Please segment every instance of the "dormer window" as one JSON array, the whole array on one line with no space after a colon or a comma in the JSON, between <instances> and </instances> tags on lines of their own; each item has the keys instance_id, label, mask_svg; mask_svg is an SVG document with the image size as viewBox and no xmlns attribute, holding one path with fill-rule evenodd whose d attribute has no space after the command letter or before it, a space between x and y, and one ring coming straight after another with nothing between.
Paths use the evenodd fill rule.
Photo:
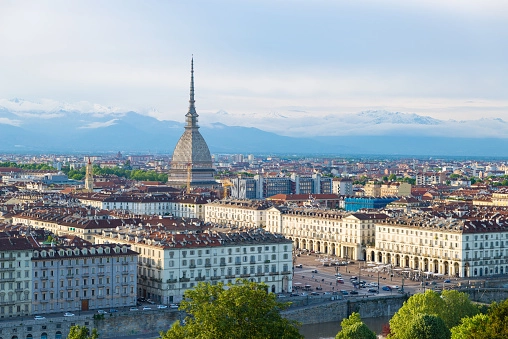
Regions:
<instances>
[{"instance_id":1,"label":"dormer window","mask_svg":"<svg viewBox=\"0 0 508 339\"><path fill-rule=\"evenodd\" d=\"M41 253L41 257L46 257L46 251L42 251Z\"/></svg>"},{"instance_id":2,"label":"dormer window","mask_svg":"<svg viewBox=\"0 0 508 339\"><path fill-rule=\"evenodd\" d=\"M105 253L108 254L110 253L110 249L108 246L105 250Z\"/></svg>"}]
</instances>

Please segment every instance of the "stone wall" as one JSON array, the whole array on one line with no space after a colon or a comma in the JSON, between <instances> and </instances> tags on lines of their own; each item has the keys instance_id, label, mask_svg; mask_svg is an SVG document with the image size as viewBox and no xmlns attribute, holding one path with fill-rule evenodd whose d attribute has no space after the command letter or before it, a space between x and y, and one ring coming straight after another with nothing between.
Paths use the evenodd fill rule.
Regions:
<instances>
[{"instance_id":1,"label":"stone wall","mask_svg":"<svg viewBox=\"0 0 508 339\"><path fill-rule=\"evenodd\" d=\"M35 320L31 317L17 318L14 320L4 320L0 321L0 339L10 339L16 336L20 339L25 339L30 334L35 338L41 338L42 333L46 333L48 339L58 339L58 334L60 334L62 339L66 338L69 332L71 326L76 325L86 326L90 328L97 328L101 338L118 337L163 331L169 329L174 322L180 317L181 312L170 310L159 310L155 311L121 312L110 314L106 314L103 320L93 320L93 314L70 317L52 317L41 320Z\"/></svg>"},{"instance_id":2,"label":"stone wall","mask_svg":"<svg viewBox=\"0 0 508 339\"><path fill-rule=\"evenodd\" d=\"M313 324L326 322L339 321L347 317L354 312L358 312L362 318L369 318L391 316L400 308L407 299L406 295L397 295L393 296L370 296L367 298L352 298L330 301L319 304L310 304L306 306L291 308L283 312L283 316L289 319L295 320L303 324Z\"/></svg>"},{"instance_id":3,"label":"stone wall","mask_svg":"<svg viewBox=\"0 0 508 339\"><path fill-rule=\"evenodd\" d=\"M473 288L461 289L458 291L467 293L470 297L470 299L477 302L489 304L493 302L500 302L504 300L508 299L508 288L486 288L480 287L478 288Z\"/></svg>"}]
</instances>

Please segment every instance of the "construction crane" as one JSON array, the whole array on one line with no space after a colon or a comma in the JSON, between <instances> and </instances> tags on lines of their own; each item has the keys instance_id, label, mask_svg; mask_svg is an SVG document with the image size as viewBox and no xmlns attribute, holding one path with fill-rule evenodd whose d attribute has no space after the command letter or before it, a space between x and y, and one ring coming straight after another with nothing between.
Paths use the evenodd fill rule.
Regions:
<instances>
[{"instance_id":1,"label":"construction crane","mask_svg":"<svg viewBox=\"0 0 508 339\"><path fill-rule=\"evenodd\" d=\"M191 175L192 165L193 164L189 163L187 165L187 182L186 193L189 194L191 193Z\"/></svg>"},{"instance_id":2,"label":"construction crane","mask_svg":"<svg viewBox=\"0 0 508 339\"><path fill-rule=\"evenodd\" d=\"M223 194L223 198L225 199L228 198L229 194L228 195L229 191L228 188L231 187L235 186L234 185L229 179L223 179L222 182L223 190L224 190Z\"/></svg>"}]
</instances>

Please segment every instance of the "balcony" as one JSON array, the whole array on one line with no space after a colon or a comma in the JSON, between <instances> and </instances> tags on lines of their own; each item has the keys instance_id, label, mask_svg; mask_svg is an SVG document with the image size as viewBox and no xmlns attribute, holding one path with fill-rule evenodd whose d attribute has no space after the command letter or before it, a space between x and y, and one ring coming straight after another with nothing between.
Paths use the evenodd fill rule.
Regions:
<instances>
[{"instance_id":1,"label":"balcony","mask_svg":"<svg viewBox=\"0 0 508 339\"><path fill-rule=\"evenodd\" d=\"M47 280L50 278L47 276L44 276L40 277L40 280Z\"/></svg>"},{"instance_id":2,"label":"balcony","mask_svg":"<svg viewBox=\"0 0 508 339\"><path fill-rule=\"evenodd\" d=\"M98 294L97 299L103 299L106 297L103 295L99 295Z\"/></svg>"},{"instance_id":3,"label":"balcony","mask_svg":"<svg viewBox=\"0 0 508 339\"><path fill-rule=\"evenodd\" d=\"M220 262L220 266L226 266L226 263L224 262ZM205 267L209 267L211 266L206 266L205 264Z\"/></svg>"},{"instance_id":4,"label":"balcony","mask_svg":"<svg viewBox=\"0 0 508 339\"><path fill-rule=\"evenodd\" d=\"M199 276L195 278L195 281L204 281L205 279L205 277L203 276Z\"/></svg>"},{"instance_id":5,"label":"balcony","mask_svg":"<svg viewBox=\"0 0 508 339\"><path fill-rule=\"evenodd\" d=\"M167 279L167 283L176 283L177 281L177 279Z\"/></svg>"},{"instance_id":6,"label":"balcony","mask_svg":"<svg viewBox=\"0 0 508 339\"><path fill-rule=\"evenodd\" d=\"M282 271L281 274L286 275L292 274L291 273L291 271Z\"/></svg>"},{"instance_id":7,"label":"balcony","mask_svg":"<svg viewBox=\"0 0 508 339\"><path fill-rule=\"evenodd\" d=\"M68 290L72 290L75 288L72 286L67 286L66 289Z\"/></svg>"},{"instance_id":8,"label":"balcony","mask_svg":"<svg viewBox=\"0 0 508 339\"><path fill-rule=\"evenodd\" d=\"M5 271L3 272L8 271L14 271L17 269L14 267L3 267L5 268L0 268L0 271Z\"/></svg>"},{"instance_id":9,"label":"balcony","mask_svg":"<svg viewBox=\"0 0 508 339\"><path fill-rule=\"evenodd\" d=\"M2 306L15 305L16 303L16 301L2 301L4 302L0 302L0 306Z\"/></svg>"},{"instance_id":10,"label":"balcony","mask_svg":"<svg viewBox=\"0 0 508 339\"><path fill-rule=\"evenodd\" d=\"M241 265L241 262L235 262L235 265Z\"/></svg>"},{"instance_id":11,"label":"balcony","mask_svg":"<svg viewBox=\"0 0 508 339\"><path fill-rule=\"evenodd\" d=\"M129 293L122 293L121 296L124 297L129 297Z\"/></svg>"},{"instance_id":12,"label":"balcony","mask_svg":"<svg viewBox=\"0 0 508 339\"><path fill-rule=\"evenodd\" d=\"M227 279L231 279L235 278L235 275L226 275L225 278Z\"/></svg>"},{"instance_id":13,"label":"balcony","mask_svg":"<svg viewBox=\"0 0 508 339\"><path fill-rule=\"evenodd\" d=\"M270 260L265 260L264 263L270 263Z\"/></svg>"},{"instance_id":14,"label":"balcony","mask_svg":"<svg viewBox=\"0 0 508 339\"><path fill-rule=\"evenodd\" d=\"M121 285L123 286L127 286L130 284L127 282L122 282Z\"/></svg>"},{"instance_id":15,"label":"balcony","mask_svg":"<svg viewBox=\"0 0 508 339\"><path fill-rule=\"evenodd\" d=\"M189 282L190 280L190 278L184 277L183 277L178 280L181 282Z\"/></svg>"},{"instance_id":16,"label":"balcony","mask_svg":"<svg viewBox=\"0 0 508 339\"><path fill-rule=\"evenodd\" d=\"M256 273L255 276L260 277L258 276L263 276L266 274L262 273Z\"/></svg>"},{"instance_id":17,"label":"balcony","mask_svg":"<svg viewBox=\"0 0 508 339\"><path fill-rule=\"evenodd\" d=\"M98 272L97 275L100 276L104 276L105 274L105 272Z\"/></svg>"},{"instance_id":18,"label":"balcony","mask_svg":"<svg viewBox=\"0 0 508 339\"><path fill-rule=\"evenodd\" d=\"M147 276L143 275L140 276L142 280L147 280Z\"/></svg>"},{"instance_id":19,"label":"balcony","mask_svg":"<svg viewBox=\"0 0 508 339\"><path fill-rule=\"evenodd\" d=\"M256 264L256 261L252 261L251 259L250 264Z\"/></svg>"},{"instance_id":20,"label":"balcony","mask_svg":"<svg viewBox=\"0 0 508 339\"><path fill-rule=\"evenodd\" d=\"M219 276L213 276L209 278L211 279L209 280L218 280L222 278ZM226 278L228 277L227 275Z\"/></svg>"},{"instance_id":21,"label":"balcony","mask_svg":"<svg viewBox=\"0 0 508 339\"><path fill-rule=\"evenodd\" d=\"M242 278L246 278L250 277L250 274L241 274L240 277Z\"/></svg>"},{"instance_id":22,"label":"balcony","mask_svg":"<svg viewBox=\"0 0 508 339\"><path fill-rule=\"evenodd\" d=\"M280 273L278 272L270 272L269 275L277 275Z\"/></svg>"},{"instance_id":23,"label":"balcony","mask_svg":"<svg viewBox=\"0 0 508 339\"><path fill-rule=\"evenodd\" d=\"M211 267L211 264L209 263L205 263L205 267ZM221 261L220 265L223 266L225 266L225 261L223 264Z\"/></svg>"},{"instance_id":24,"label":"balcony","mask_svg":"<svg viewBox=\"0 0 508 339\"><path fill-rule=\"evenodd\" d=\"M127 261L122 261L121 264L124 265L129 265L129 262Z\"/></svg>"},{"instance_id":25,"label":"balcony","mask_svg":"<svg viewBox=\"0 0 508 339\"><path fill-rule=\"evenodd\" d=\"M0 278L0 282L14 282L15 280L15 278L13 277L7 278L8 277L4 278Z\"/></svg>"},{"instance_id":26,"label":"balcony","mask_svg":"<svg viewBox=\"0 0 508 339\"><path fill-rule=\"evenodd\" d=\"M15 261L15 257L0 257L0 261Z\"/></svg>"},{"instance_id":27,"label":"balcony","mask_svg":"<svg viewBox=\"0 0 508 339\"><path fill-rule=\"evenodd\" d=\"M121 274L124 275L129 275L130 272L128 271L122 271Z\"/></svg>"},{"instance_id":28,"label":"balcony","mask_svg":"<svg viewBox=\"0 0 508 339\"><path fill-rule=\"evenodd\" d=\"M196 265L195 264L191 264L190 263L189 268L196 268Z\"/></svg>"}]
</instances>

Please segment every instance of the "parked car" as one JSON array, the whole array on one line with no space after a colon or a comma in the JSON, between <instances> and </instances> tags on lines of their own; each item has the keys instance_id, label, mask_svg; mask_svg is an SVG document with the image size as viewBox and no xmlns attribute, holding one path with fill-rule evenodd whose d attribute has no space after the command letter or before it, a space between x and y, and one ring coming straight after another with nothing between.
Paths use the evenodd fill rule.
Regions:
<instances>
[{"instance_id":1,"label":"parked car","mask_svg":"<svg viewBox=\"0 0 508 339\"><path fill-rule=\"evenodd\" d=\"M300 293L300 296L308 296L308 294L304 292Z\"/></svg>"},{"instance_id":2,"label":"parked car","mask_svg":"<svg viewBox=\"0 0 508 339\"><path fill-rule=\"evenodd\" d=\"M382 290L386 291L390 291L393 289L389 286L384 286L383 285Z\"/></svg>"},{"instance_id":3,"label":"parked car","mask_svg":"<svg viewBox=\"0 0 508 339\"><path fill-rule=\"evenodd\" d=\"M36 316L35 315L34 320L42 320L47 319L43 316Z\"/></svg>"},{"instance_id":4,"label":"parked car","mask_svg":"<svg viewBox=\"0 0 508 339\"><path fill-rule=\"evenodd\" d=\"M168 307L165 305L157 305L157 308L160 309L165 309Z\"/></svg>"},{"instance_id":5,"label":"parked car","mask_svg":"<svg viewBox=\"0 0 508 339\"><path fill-rule=\"evenodd\" d=\"M98 310L97 313L100 314L106 314L109 313L103 310Z\"/></svg>"},{"instance_id":6,"label":"parked car","mask_svg":"<svg viewBox=\"0 0 508 339\"><path fill-rule=\"evenodd\" d=\"M110 313L114 313L119 311L118 310L113 308L112 307L109 311Z\"/></svg>"},{"instance_id":7,"label":"parked car","mask_svg":"<svg viewBox=\"0 0 508 339\"><path fill-rule=\"evenodd\" d=\"M357 291L353 290L352 290L348 293L352 295L356 295L359 293Z\"/></svg>"},{"instance_id":8,"label":"parked car","mask_svg":"<svg viewBox=\"0 0 508 339\"><path fill-rule=\"evenodd\" d=\"M144 311L149 310L151 310L151 307L147 306L145 306L141 309Z\"/></svg>"},{"instance_id":9,"label":"parked car","mask_svg":"<svg viewBox=\"0 0 508 339\"><path fill-rule=\"evenodd\" d=\"M451 280L447 279L448 280L444 280L444 283L451 283Z\"/></svg>"},{"instance_id":10,"label":"parked car","mask_svg":"<svg viewBox=\"0 0 508 339\"><path fill-rule=\"evenodd\" d=\"M138 308L136 307L130 307L130 309L128 310L133 311L138 311Z\"/></svg>"},{"instance_id":11,"label":"parked car","mask_svg":"<svg viewBox=\"0 0 508 339\"><path fill-rule=\"evenodd\" d=\"M298 268L303 268L303 265L301 264L299 264L294 267Z\"/></svg>"},{"instance_id":12,"label":"parked car","mask_svg":"<svg viewBox=\"0 0 508 339\"><path fill-rule=\"evenodd\" d=\"M310 294L314 296L318 296L320 294L317 292L311 292Z\"/></svg>"},{"instance_id":13,"label":"parked car","mask_svg":"<svg viewBox=\"0 0 508 339\"><path fill-rule=\"evenodd\" d=\"M318 270L312 270L311 273L318 273Z\"/></svg>"},{"instance_id":14,"label":"parked car","mask_svg":"<svg viewBox=\"0 0 508 339\"><path fill-rule=\"evenodd\" d=\"M373 288L369 288L368 291L370 293L378 293L378 290Z\"/></svg>"},{"instance_id":15,"label":"parked car","mask_svg":"<svg viewBox=\"0 0 508 339\"><path fill-rule=\"evenodd\" d=\"M177 304L170 304L170 308L174 309L178 309L179 307L179 305Z\"/></svg>"},{"instance_id":16,"label":"parked car","mask_svg":"<svg viewBox=\"0 0 508 339\"><path fill-rule=\"evenodd\" d=\"M350 280L355 280L359 279L355 276L350 277Z\"/></svg>"},{"instance_id":17,"label":"parked car","mask_svg":"<svg viewBox=\"0 0 508 339\"><path fill-rule=\"evenodd\" d=\"M74 314L69 312L65 312L64 315L64 317L71 317L76 315Z\"/></svg>"},{"instance_id":18,"label":"parked car","mask_svg":"<svg viewBox=\"0 0 508 339\"><path fill-rule=\"evenodd\" d=\"M151 304L155 304L155 302L153 300L149 299L146 300L146 301Z\"/></svg>"},{"instance_id":19,"label":"parked car","mask_svg":"<svg viewBox=\"0 0 508 339\"><path fill-rule=\"evenodd\" d=\"M348 295L349 293L345 290L343 290L339 291L343 294L341 295Z\"/></svg>"}]
</instances>

